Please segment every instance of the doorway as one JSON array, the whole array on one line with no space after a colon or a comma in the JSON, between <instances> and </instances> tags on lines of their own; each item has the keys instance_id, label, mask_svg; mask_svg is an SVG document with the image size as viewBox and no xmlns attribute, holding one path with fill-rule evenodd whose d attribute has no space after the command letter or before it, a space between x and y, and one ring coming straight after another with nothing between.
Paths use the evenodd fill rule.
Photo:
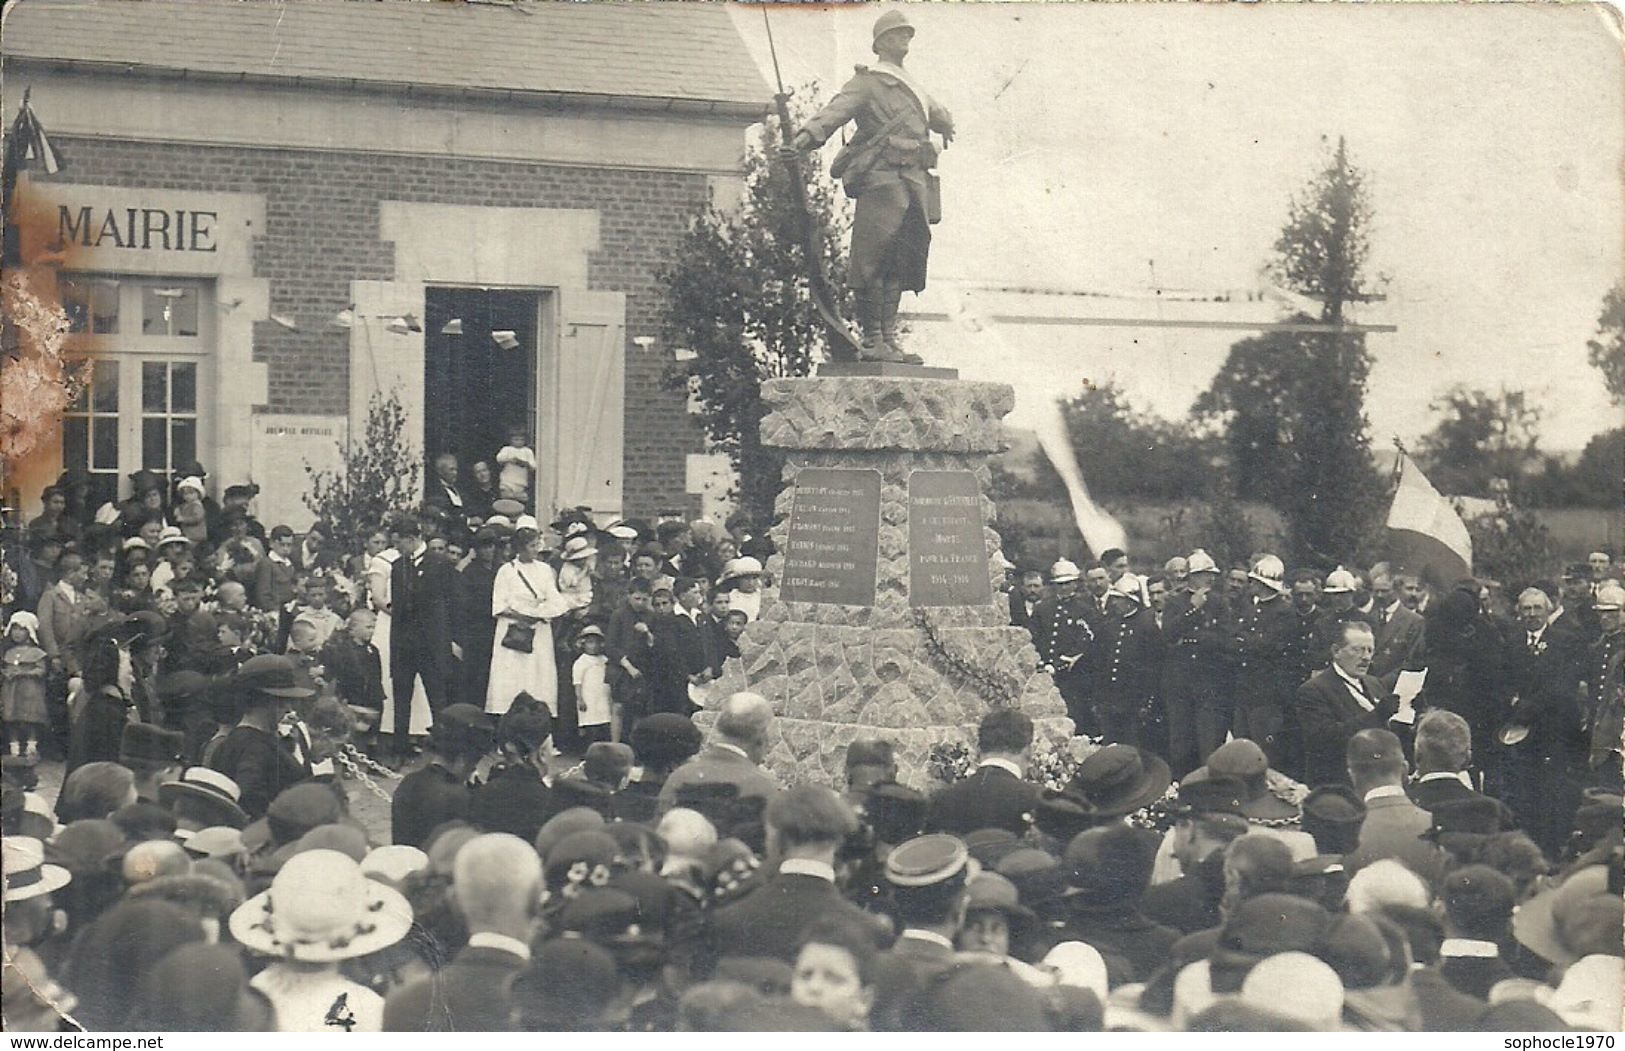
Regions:
<instances>
[{"instance_id":1,"label":"doorway","mask_svg":"<svg viewBox=\"0 0 1625 1051\"><path fill-rule=\"evenodd\" d=\"M536 449L537 367L542 326L542 291L457 287L430 287L425 290L424 442L426 478L436 455L451 451L457 458L464 480L475 461L491 461L508 439L508 428L522 423Z\"/></svg>"}]
</instances>

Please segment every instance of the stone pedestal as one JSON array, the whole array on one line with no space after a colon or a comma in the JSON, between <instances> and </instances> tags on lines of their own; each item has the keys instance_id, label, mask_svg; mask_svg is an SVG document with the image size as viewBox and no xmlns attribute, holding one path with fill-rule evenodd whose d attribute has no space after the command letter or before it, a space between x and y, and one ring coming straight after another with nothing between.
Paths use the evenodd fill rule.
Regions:
<instances>
[{"instance_id":1,"label":"stone pedestal","mask_svg":"<svg viewBox=\"0 0 1625 1051\"><path fill-rule=\"evenodd\" d=\"M820 376L772 381L763 384L762 395L770 410L761 423L762 443L788 452L783 491L777 509L781 520L771 530L778 552L767 565L774 584L764 594L760 616L740 639L741 659L731 661L709 694L713 709L731 692L752 689L770 699L779 718L767 765L785 779L841 785L846 747L855 737L884 737L896 743L902 780L923 788L928 749L939 741L973 743L979 719L993 706L1017 706L1034 718L1039 738L1061 745L1073 730L1050 676L1037 670L1038 657L1025 629L1009 626L1007 599L998 590L1000 540L993 528L987 457L1007 448L1001 419L1013 408L1013 389L1003 384L897 377ZM876 564L872 605L833 604L780 598L785 586L795 598L817 593L806 556L791 553L792 517L799 521L797 543L801 552L811 530L843 531L810 517L832 509L818 506L805 488L799 512L796 478L808 468L879 472L878 532L860 520L857 532L873 540ZM847 596L868 589L864 554L834 556L848 560L831 564L843 571L832 593ZM911 565L910 476L915 472L960 472L917 477L913 541L931 552ZM851 499L872 516L873 475ZM972 604L921 606L921 602L943 602L945 594L976 595ZM954 562L952 551L961 552L954 575L937 575L935 563ZM957 530L957 547L946 542L956 538L932 533L930 522ZM981 551L966 556L979 518ZM925 514L934 504L956 504L943 516ZM704 726L715 716L708 710L696 718ZM911 605L911 573L917 590ZM985 574L990 586L969 574Z\"/></svg>"}]
</instances>

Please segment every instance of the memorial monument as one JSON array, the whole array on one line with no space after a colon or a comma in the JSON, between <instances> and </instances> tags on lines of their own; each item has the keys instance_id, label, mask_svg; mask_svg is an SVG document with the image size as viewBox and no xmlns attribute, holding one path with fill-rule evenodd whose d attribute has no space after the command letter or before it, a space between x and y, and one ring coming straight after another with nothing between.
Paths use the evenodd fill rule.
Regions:
<instances>
[{"instance_id":1,"label":"memorial monument","mask_svg":"<svg viewBox=\"0 0 1625 1051\"><path fill-rule=\"evenodd\" d=\"M1063 745L1074 729L1050 675L1038 671L1038 655L1025 628L1012 627L998 584L1003 575L999 537L993 529L987 457L1007 448L1002 419L1014 406L1014 390L1005 384L959 381L954 370L928 367L901 347L896 315L902 291L924 289L931 225L940 219L931 132L952 141L953 120L902 67L915 31L901 11L881 14L871 34L878 63L861 67L836 98L793 134L782 81L777 99L788 165L851 122L857 129L830 169L856 203L848 271L862 338L854 341L837 307L803 196L809 291L829 335L830 359L814 377L764 381L761 444L787 452L767 585L760 611L708 695L713 706L733 692L750 689L767 697L779 717L766 764L788 781L843 782L845 747L857 737L882 737L894 742L902 780L924 787L929 749L940 742L974 743L977 724L993 706L1018 707L1034 718L1037 741Z\"/></svg>"},{"instance_id":2,"label":"memorial monument","mask_svg":"<svg viewBox=\"0 0 1625 1051\"><path fill-rule=\"evenodd\" d=\"M749 625L740 641L741 659L730 661L711 692L712 704L741 689L767 696L779 717L767 765L784 778L841 784L846 745L857 736L883 737L895 742L902 779L923 787L928 749L938 742L974 743L977 723L994 706L1016 706L1035 719L1038 741L1059 745L1072 735L1072 724L1049 675L1038 671L1038 656L1025 629L1008 625L1008 606L996 585L1003 576L986 460L1006 447L1002 418L1014 407L1013 389L1004 384L958 381L951 370L862 363L823 365L816 377L767 381L761 389L769 410L761 425L762 443L789 454L772 534L777 548L758 620Z\"/></svg>"}]
</instances>

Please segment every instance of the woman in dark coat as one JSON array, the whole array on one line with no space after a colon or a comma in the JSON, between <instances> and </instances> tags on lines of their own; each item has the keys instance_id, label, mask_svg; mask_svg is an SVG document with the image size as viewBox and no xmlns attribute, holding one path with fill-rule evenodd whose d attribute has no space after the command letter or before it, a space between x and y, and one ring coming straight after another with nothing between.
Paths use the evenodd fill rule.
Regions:
<instances>
[{"instance_id":1,"label":"woman in dark coat","mask_svg":"<svg viewBox=\"0 0 1625 1051\"><path fill-rule=\"evenodd\" d=\"M115 640L104 634L87 640L82 655L83 683L79 701L72 716L66 772L70 773L86 763L98 761L117 762L124 729L130 719L131 699L119 686L121 649Z\"/></svg>"},{"instance_id":2,"label":"woman in dark coat","mask_svg":"<svg viewBox=\"0 0 1625 1051\"><path fill-rule=\"evenodd\" d=\"M1496 623L1481 610L1482 586L1470 578L1459 583L1428 610L1424 635L1426 679L1418 707L1447 709L1461 715L1470 726L1474 757L1482 767L1493 766L1500 750L1493 737L1503 716L1510 688L1504 664L1505 644ZM1493 782L1493 771L1484 769Z\"/></svg>"}]
</instances>

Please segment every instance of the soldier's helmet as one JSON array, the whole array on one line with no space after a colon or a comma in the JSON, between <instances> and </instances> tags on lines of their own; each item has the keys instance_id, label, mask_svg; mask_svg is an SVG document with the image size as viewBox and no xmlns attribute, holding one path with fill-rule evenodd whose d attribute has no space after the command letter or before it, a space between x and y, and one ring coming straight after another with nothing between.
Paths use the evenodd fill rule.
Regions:
<instances>
[{"instance_id":1,"label":"soldier's helmet","mask_svg":"<svg viewBox=\"0 0 1625 1051\"><path fill-rule=\"evenodd\" d=\"M893 10L883 13L874 24L872 34L872 42L878 42L886 33L898 30L905 30L910 34L914 34L914 28L904 13L898 10Z\"/></svg>"}]
</instances>

